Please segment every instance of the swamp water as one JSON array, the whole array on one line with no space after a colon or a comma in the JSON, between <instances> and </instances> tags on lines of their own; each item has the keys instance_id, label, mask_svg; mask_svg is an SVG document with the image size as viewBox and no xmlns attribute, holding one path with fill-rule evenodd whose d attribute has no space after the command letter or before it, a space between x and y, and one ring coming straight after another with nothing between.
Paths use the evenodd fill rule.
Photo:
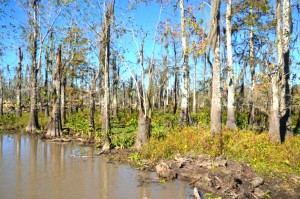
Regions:
<instances>
[{"instance_id":1,"label":"swamp water","mask_svg":"<svg viewBox=\"0 0 300 199\"><path fill-rule=\"evenodd\" d=\"M175 181L164 183L144 182L144 179L156 179L155 173L146 173L135 170L128 166L109 162L108 158L102 157L86 158L73 156L80 155L93 156L94 152L92 148L84 148L80 147L75 143L69 143L61 144L57 143L45 142L34 136L15 134L0 134L0 198L3 199L142 199L146 197L149 199L177 199L192 198L192 190L185 182Z\"/></svg>"}]
</instances>

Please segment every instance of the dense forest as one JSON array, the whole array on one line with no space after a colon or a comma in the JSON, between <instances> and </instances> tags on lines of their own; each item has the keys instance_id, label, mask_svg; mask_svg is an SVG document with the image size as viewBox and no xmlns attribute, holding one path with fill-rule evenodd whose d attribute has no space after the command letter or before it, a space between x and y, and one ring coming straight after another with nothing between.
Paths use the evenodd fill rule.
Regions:
<instances>
[{"instance_id":1,"label":"dense forest","mask_svg":"<svg viewBox=\"0 0 300 199\"><path fill-rule=\"evenodd\" d=\"M299 1L283 0L268 1L264 0L190 1L178 0L174 1L62 0L57 1L23 0L6 1L2 0L0 12L1 23L0 50L1 63L0 78L0 121L2 129L21 129L30 134L42 134L48 138L70 135L80 137L102 148L102 152L115 148L133 147L142 153L146 158L167 158L177 153L208 153L214 155L224 154L228 157L243 160L247 160L258 168L268 170L277 168L281 170L299 174L299 170L300 124L299 27Z\"/></svg>"}]
</instances>

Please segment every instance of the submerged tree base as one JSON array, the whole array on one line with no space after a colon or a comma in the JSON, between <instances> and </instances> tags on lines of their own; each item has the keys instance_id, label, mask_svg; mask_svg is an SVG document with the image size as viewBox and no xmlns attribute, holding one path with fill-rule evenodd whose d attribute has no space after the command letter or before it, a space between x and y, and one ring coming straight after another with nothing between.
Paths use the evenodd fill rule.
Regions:
<instances>
[{"instance_id":1,"label":"submerged tree base","mask_svg":"<svg viewBox=\"0 0 300 199\"><path fill-rule=\"evenodd\" d=\"M30 118L30 120L27 126L26 127L25 131L28 133L29 133L33 134L37 132L37 130L41 129L40 128L37 121L36 121L32 118Z\"/></svg>"},{"instance_id":2,"label":"submerged tree base","mask_svg":"<svg viewBox=\"0 0 300 199\"><path fill-rule=\"evenodd\" d=\"M51 118L51 120L49 124L47 125L46 130L47 128L46 137L60 137L62 134L62 125L60 120L53 118Z\"/></svg>"}]
</instances>

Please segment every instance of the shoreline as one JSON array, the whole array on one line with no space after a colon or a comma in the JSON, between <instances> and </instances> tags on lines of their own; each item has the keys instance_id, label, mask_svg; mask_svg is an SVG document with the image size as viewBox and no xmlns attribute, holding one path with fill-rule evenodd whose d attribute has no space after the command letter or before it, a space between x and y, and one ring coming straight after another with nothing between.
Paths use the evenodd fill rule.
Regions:
<instances>
[{"instance_id":1,"label":"shoreline","mask_svg":"<svg viewBox=\"0 0 300 199\"><path fill-rule=\"evenodd\" d=\"M156 172L157 176L163 181L178 179L187 182L192 188L196 188L205 192L224 198L276 198L286 198L297 199L300 195L300 177L295 175L282 173L275 177L267 176L259 176L254 170L251 165L244 162L240 162L229 160L222 156L214 157L203 154L193 155L195 154L188 154L184 156L178 154L171 159L165 160L153 161L149 159L141 159L138 154L139 152L133 149L123 148L125 149L113 149L101 154L120 164L125 164L142 171L147 172ZM28 134L16 129L2 129L2 133L13 134L19 132L26 135L37 136L44 141L62 143L71 142L75 142L82 147L92 147L99 151L96 147L97 143L70 135L58 138L44 138L40 133L32 134ZM96 157L100 155L96 153Z\"/></svg>"}]
</instances>

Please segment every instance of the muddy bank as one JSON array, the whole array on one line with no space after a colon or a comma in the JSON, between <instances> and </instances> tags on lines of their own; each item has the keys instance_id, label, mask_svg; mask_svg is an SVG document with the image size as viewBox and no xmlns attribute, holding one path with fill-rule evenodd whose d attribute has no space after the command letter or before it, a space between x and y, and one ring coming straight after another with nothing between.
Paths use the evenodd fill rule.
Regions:
<instances>
[{"instance_id":1,"label":"muddy bank","mask_svg":"<svg viewBox=\"0 0 300 199\"><path fill-rule=\"evenodd\" d=\"M207 155L189 155L184 157L178 156L171 160L161 161L157 163L146 160L140 160L136 161L129 158L133 151L126 149L128 150L112 150L108 155L112 160L133 165L135 167L140 170L147 171L155 171L160 178L169 180L178 179L186 181L192 186L204 191L220 196L223 198L247 199L245 198L254 199L266 198L283 199L289 198L292 199L300 199L300 177L298 176L288 174L284 174L285 177L262 177L257 175L251 167L251 166L245 163L236 162L228 160L223 156L216 157L214 158Z\"/></svg>"}]
</instances>

